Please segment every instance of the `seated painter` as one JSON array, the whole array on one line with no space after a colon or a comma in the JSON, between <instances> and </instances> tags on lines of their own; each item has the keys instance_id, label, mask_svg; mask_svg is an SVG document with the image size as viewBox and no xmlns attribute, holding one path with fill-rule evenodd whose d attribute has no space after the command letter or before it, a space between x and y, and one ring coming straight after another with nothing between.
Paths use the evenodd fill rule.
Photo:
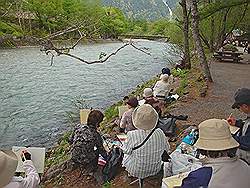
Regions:
<instances>
[{"instance_id":1,"label":"seated painter","mask_svg":"<svg viewBox=\"0 0 250 188\"><path fill-rule=\"evenodd\" d=\"M171 89L173 89L172 86L174 82L174 77L171 73L170 69L166 67L167 68L163 68L162 71L162 75L166 74L167 76L168 74L169 79L168 77L168 82L171 87Z\"/></svg>"},{"instance_id":2,"label":"seated painter","mask_svg":"<svg viewBox=\"0 0 250 188\"><path fill-rule=\"evenodd\" d=\"M15 153L9 150L0 150L0 187L3 188L35 188L39 186L40 180L39 175L36 170L31 159L31 154L26 151L22 152L21 159L22 157L23 164L23 168L25 171L25 178L24 178L20 176L14 176L18 164L18 160L17 157Z\"/></svg>"},{"instance_id":3,"label":"seated painter","mask_svg":"<svg viewBox=\"0 0 250 188\"><path fill-rule=\"evenodd\" d=\"M240 128L238 132L235 134L233 136L236 141L239 142L240 146L237 152L238 156L242 159L245 160L250 166L250 89L246 88L242 88L237 90L234 97L234 103L231 108L235 109L236 108L247 116L245 120L240 119L236 120L235 117L230 116L227 120L228 122L231 126L235 126Z\"/></svg>"},{"instance_id":4,"label":"seated painter","mask_svg":"<svg viewBox=\"0 0 250 188\"><path fill-rule=\"evenodd\" d=\"M87 125L78 125L74 130L69 142L71 145L71 161L73 165L84 169L88 172L91 173L96 171L98 166L98 162L99 154L101 154L105 159L107 156L107 154L104 148L102 138L100 134L97 130L104 117L103 113L97 110L92 110L89 114L89 115L87 119Z\"/></svg>"},{"instance_id":5,"label":"seated painter","mask_svg":"<svg viewBox=\"0 0 250 188\"><path fill-rule=\"evenodd\" d=\"M138 101L136 97L132 97L128 99L127 104L129 110L125 112L122 116L120 123L120 128L124 129L126 134L129 131L134 130L136 129L133 124L132 121L132 114L134 110L138 105Z\"/></svg>"},{"instance_id":6,"label":"seated painter","mask_svg":"<svg viewBox=\"0 0 250 188\"><path fill-rule=\"evenodd\" d=\"M153 88L153 92L154 96L155 97L160 100L165 100L166 96L167 98L170 92L170 85L168 81L169 77L167 74L163 74L160 76L160 80L156 82L156 83Z\"/></svg>"},{"instance_id":7,"label":"seated painter","mask_svg":"<svg viewBox=\"0 0 250 188\"><path fill-rule=\"evenodd\" d=\"M203 122L199 125L199 137L197 141L194 146L199 150L201 154L205 156L205 159L202 159L203 167L189 173L187 177L182 181L182 188L196 188L200 187L223 188L248 188L250 184L250 169L246 162L240 159L236 156L236 152L239 146L239 144L232 136L230 132L228 123L224 120L216 119L210 119Z\"/></svg>"},{"instance_id":8,"label":"seated painter","mask_svg":"<svg viewBox=\"0 0 250 188\"><path fill-rule=\"evenodd\" d=\"M168 143L164 133L161 129L155 128L157 124L158 120L158 114L152 106L148 104L144 104L141 106L137 107L134 111L132 115L132 119L134 126L138 129L127 132L127 141L124 146L123 150L127 157L123 161L123 166L125 166L127 173L128 171L128 176L133 177L144 179L149 177L153 178L153 177L159 180L160 183L163 176L162 163L162 159L161 157L164 151L168 151L169 149ZM154 185L154 187L160 187L158 185Z\"/></svg>"},{"instance_id":9,"label":"seated painter","mask_svg":"<svg viewBox=\"0 0 250 188\"><path fill-rule=\"evenodd\" d=\"M161 111L162 113L160 106L159 100L154 97L153 94L153 90L150 88L145 88L143 92L143 99L145 100L144 104L149 104L156 110L159 115L161 115Z\"/></svg>"}]
</instances>

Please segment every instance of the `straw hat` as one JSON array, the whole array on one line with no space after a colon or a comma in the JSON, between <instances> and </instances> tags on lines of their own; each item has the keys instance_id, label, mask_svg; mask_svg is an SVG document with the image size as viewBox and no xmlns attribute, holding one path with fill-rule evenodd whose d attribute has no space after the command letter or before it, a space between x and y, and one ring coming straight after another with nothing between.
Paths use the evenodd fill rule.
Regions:
<instances>
[{"instance_id":1,"label":"straw hat","mask_svg":"<svg viewBox=\"0 0 250 188\"><path fill-rule=\"evenodd\" d=\"M150 105L148 104L144 104L136 108L135 109L132 114L132 121L134 126L138 129L146 130L150 130L156 127L158 120L158 114L154 108Z\"/></svg>"},{"instance_id":2,"label":"straw hat","mask_svg":"<svg viewBox=\"0 0 250 188\"><path fill-rule=\"evenodd\" d=\"M209 119L199 124L199 138L196 143L195 146L199 149L207 150L212 151L216 151L225 150L237 147L239 146L239 144L232 136L229 129L229 125L225 120L217 119Z\"/></svg>"},{"instance_id":3,"label":"straw hat","mask_svg":"<svg viewBox=\"0 0 250 188\"><path fill-rule=\"evenodd\" d=\"M14 152L13 152L9 150L0 150L0 187L3 187L10 183L11 180L14 175L15 172L17 167L18 162L17 157Z\"/></svg>"},{"instance_id":4,"label":"straw hat","mask_svg":"<svg viewBox=\"0 0 250 188\"><path fill-rule=\"evenodd\" d=\"M145 98L153 96L153 92L151 88L145 88L143 92L143 97L145 97Z\"/></svg>"},{"instance_id":5,"label":"straw hat","mask_svg":"<svg viewBox=\"0 0 250 188\"><path fill-rule=\"evenodd\" d=\"M166 74L162 74L160 77L161 80L165 82L168 82L169 76Z\"/></svg>"}]
</instances>

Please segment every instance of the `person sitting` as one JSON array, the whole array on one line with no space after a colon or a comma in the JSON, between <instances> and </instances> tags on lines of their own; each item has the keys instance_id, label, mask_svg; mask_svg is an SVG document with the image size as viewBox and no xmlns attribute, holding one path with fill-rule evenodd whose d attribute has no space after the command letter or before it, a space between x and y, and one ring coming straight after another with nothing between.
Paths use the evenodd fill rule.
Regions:
<instances>
[{"instance_id":1,"label":"person sitting","mask_svg":"<svg viewBox=\"0 0 250 188\"><path fill-rule=\"evenodd\" d=\"M125 112L122 116L120 123L120 128L125 129L125 133L127 133L129 131L134 130L136 129L133 124L132 121L132 113L134 110L138 105L138 101L136 97L132 97L130 98L129 98L127 102L127 107L128 105L129 110Z\"/></svg>"},{"instance_id":2,"label":"person sitting","mask_svg":"<svg viewBox=\"0 0 250 188\"><path fill-rule=\"evenodd\" d=\"M31 159L31 154L26 151L22 152L22 156L21 157L23 161L23 168L25 172L25 178L18 176L14 176L18 163L18 159L16 155L13 151L9 150L0 150L0 187L3 188L37 188L40 182L40 178L39 175L36 170Z\"/></svg>"},{"instance_id":3,"label":"person sitting","mask_svg":"<svg viewBox=\"0 0 250 188\"><path fill-rule=\"evenodd\" d=\"M163 68L162 71L162 75L167 74L169 76L168 80L170 85L172 85L174 82L174 78L172 74L171 75L171 70L168 68Z\"/></svg>"},{"instance_id":4,"label":"person sitting","mask_svg":"<svg viewBox=\"0 0 250 188\"><path fill-rule=\"evenodd\" d=\"M91 173L96 172L98 166L98 162L99 154L101 154L105 159L107 156L107 154L104 148L103 144L103 140L100 134L97 130L104 117L103 113L98 110L92 110L89 114L89 115L87 119L87 125L78 125L74 130L69 141L71 145L71 158L70 160L73 164L73 166L79 166L79 167L84 169L87 173Z\"/></svg>"},{"instance_id":5,"label":"person sitting","mask_svg":"<svg viewBox=\"0 0 250 188\"><path fill-rule=\"evenodd\" d=\"M161 115L162 110L161 112L161 110L159 101L153 96L153 90L150 88L145 88L143 92L143 97L145 101L144 104L149 104L156 110L159 115Z\"/></svg>"},{"instance_id":6,"label":"person sitting","mask_svg":"<svg viewBox=\"0 0 250 188\"><path fill-rule=\"evenodd\" d=\"M250 89L246 88L240 88L235 94L234 99L235 101L231 108L235 109L236 108L247 115L247 118L244 120L236 120L234 117L230 116L227 120L230 125L239 127L241 129L233 136L238 143L239 141L240 146L239 150L237 152L238 156L250 164Z\"/></svg>"},{"instance_id":7,"label":"person sitting","mask_svg":"<svg viewBox=\"0 0 250 188\"><path fill-rule=\"evenodd\" d=\"M126 105L129 99L129 97L128 96L124 96L123 99L123 105Z\"/></svg>"},{"instance_id":8,"label":"person sitting","mask_svg":"<svg viewBox=\"0 0 250 188\"><path fill-rule=\"evenodd\" d=\"M156 127L158 120L158 115L155 109L151 105L147 104L143 104L143 105L136 108L132 114L132 119L134 126L138 129L127 132L127 141L124 146L123 150L124 154L129 155L124 159L123 164L126 170L130 176L138 178L143 179L153 176L161 181L163 175L162 168L162 164L161 157L164 151L168 152L169 148L168 142L166 137L162 130ZM147 141L140 147L136 149L132 148L139 146L147 137L151 132L151 134Z\"/></svg>"},{"instance_id":9,"label":"person sitting","mask_svg":"<svg viewBox=\"0 0 250 188\"><path fill-rule=\"evenodd\" d=\"M250 169L246 162L241 160L236 156L236 152L239 144L231 135L227 121L219 119L209 119L199 124L199 137L197 141L194 146L196 147L201 154L205 156L201 161L203 165L202 167L189 173L187 177L183 179L181 187L184 188L196 188L200 187L223 188L248 188L250 184Z\"/></svg>"},{"instance_id":10,"label":"person sitting","mask_svg":"<svg viewBox=\"0 0 250 188\"><path fill-rule=\"evenodd\" d=\"M160 80L156 82L156 83L153 88L153 92L154 96L155 97L160 100L165 100L166 97L168 97L170 90L170 85L168 81L169 76L166 74L164 74L160 76Z\"/></svg>"}]
</instances>

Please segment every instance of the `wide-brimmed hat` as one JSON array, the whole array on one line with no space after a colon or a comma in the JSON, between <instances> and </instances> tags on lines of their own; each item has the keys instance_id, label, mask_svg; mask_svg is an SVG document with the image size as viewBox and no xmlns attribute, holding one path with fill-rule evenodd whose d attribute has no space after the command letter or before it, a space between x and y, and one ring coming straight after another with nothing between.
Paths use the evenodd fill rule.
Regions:
<instances>
[{"instance_id":1,"label":"wide-brimmed hat","mask_svg":"<svg viewBox=\"0 0 250 188\"><path fill-rule=\"evenodd\" d=\"M136 108L135 109L132 114L132 121L134 126L138 129L146 130L150 130L156 127L158 120L158 114L154 108L150 105L148 104L144 104Z\"/></svg>"},{"instance_id":2,"label":"wide-brimmed hat","mask_svg":"<svg viewBox=\"0 0 250 188\"><path fill-rule=\"evenodd\" d=\"M153 92L151 88L145 88L143 92L143 97L145 97L145 98L153 96Z\"/></svg>"},{"instance_id":3,"label":"wide-brimmed hat","mask_svg":"<svg viewBox=\"0 0 250 188\"><path fill-rule=\"evenodd\" d=\"M242 89L238 89L234 96L234 100L235 100L234 104L232 106L233 109L238 108L241 106L239 105L245 104L250 105L250 89L246 88L240 88Z\"/></svg>"},{"instance_id":4,"label":"wide-brimmed hat","mask_svg":"<svg viewBox=\"0 0 250 188\"><path fill-rule=\"evenodd\" d=\"M225 150L238 147L239 143L233 138L229 129L229 125L226 120L216 119L209 119L199 124L199 137L195 145L198 149L200 149L212 151L218 151Z\"/></svg>"},{"instance_id":5,"label":"wide-brimmed hat","mask_svg":"<svg viewBox=\"0 0 250 188\"><path fill-rule=\"evenodd\" d=\"M0 150L0 187L3 187L10 183L11 180L14 175L15 172L17 167L18 162L17 157L14 152L13 152L9 150Z\"/></svg>"},{"instance_id":6,"label":"wide-brimmed hat","mask_svg":"<svg viewBox=\"0 0 250 188\"><path fill-rule=\"evenodd\" d=\"M138 106L138 101L136 97L132 97L128 99L127 104L134 108Z\"/></svg>"},{"instance_id":7,"label":"wide-brimmed hat","mask_svg":"<svg viewBox=\"0 0 250 188\"><path fill-rule=\"evenodd\" d=\"M160 77L161 80L165 82L168 82L169 76L166 74L162 74Z\"/></svg>"}]
</instances>

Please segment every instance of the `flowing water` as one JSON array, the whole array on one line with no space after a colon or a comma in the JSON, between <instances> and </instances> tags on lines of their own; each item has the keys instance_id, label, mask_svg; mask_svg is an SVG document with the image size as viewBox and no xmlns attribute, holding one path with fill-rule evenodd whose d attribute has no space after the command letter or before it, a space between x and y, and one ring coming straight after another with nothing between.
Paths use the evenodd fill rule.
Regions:
<instances>
[{"instance_id":1,"label":"flowing water","mask_svg":"<svg viewBox=\"0 0 250 188\"><path fill-rule=\"evenodd\" d=\"M103 64L94 64L90 65L82 63L74 59L64 56L56 57L53 66L50 66L50 57L41 52L38 48L25 48L5 50L0 50L0 148L8 148L14 145L21 146L25 146L29 145L36 146L50 147L63 132L69 128L65 122L65 112L73 109L72 100L75 96L83 96L91 107L103 110L109 105L119 100L139 84L149 79L153 76L160 73L162 67L166 66L166 55L169 58L175 58L165 53L167 48L167 44L149 41L138 41L137 45L141 47L148 47L152 55L149 56L130 47L125 48L109 60ZM79 56L84 57L88 60L96 60L101 52L109 53L114 51L122 45L121 43L108 43L104 44L100 44L80 45L72 52Z\"/></svg>"}]
</instances>

